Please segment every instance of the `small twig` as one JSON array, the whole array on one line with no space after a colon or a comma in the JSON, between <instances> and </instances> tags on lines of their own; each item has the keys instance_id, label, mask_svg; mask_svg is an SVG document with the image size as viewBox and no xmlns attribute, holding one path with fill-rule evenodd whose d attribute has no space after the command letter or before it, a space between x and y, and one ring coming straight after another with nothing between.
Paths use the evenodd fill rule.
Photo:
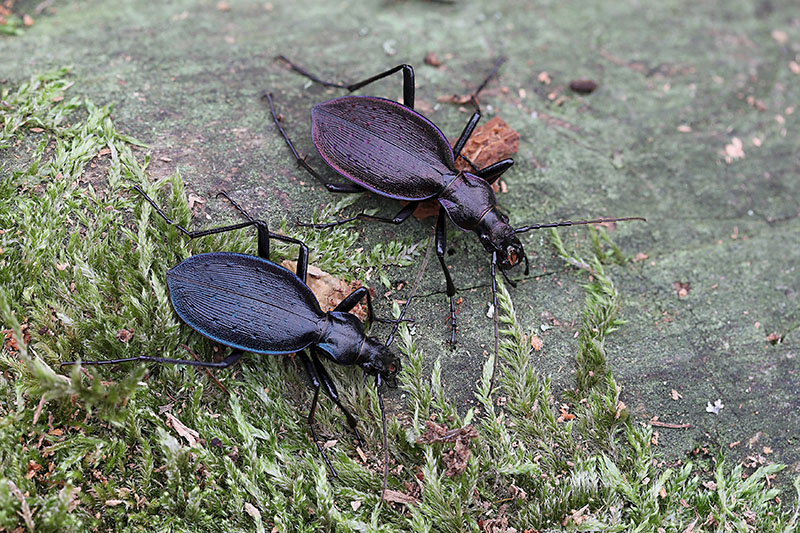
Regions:
<instances>
[{"instance_id":1,"label":"small twig","mask_svg":"<svg viewBox=\"0 0 800 533\"><path fill-rule=\"evenodd\" d=\"M14 496L20 501L21 505L22 511L18 513L23 518L30 533L33 533L35 529L32 513L28 505L24 495L14 483L13 481L9 480L8 483L9 488Z\"/></svg>"},{"instance_id":2,"label":"small twig","mask_svg":"<svg viewBox=\"0 0 800 533\"><path fill-rule=\"evenodd\" d=\"M677 424L671 423L661 422L657 420L650 420L648 423L653 426L668 428L673 429L687 429L692 427L692 425L687 423L683 424Z\"/></svg>"},{"instance_id":3,"label":"small twig","mask_svg":"<svg viewBox=\"0 0 800 533\"><path fill-rule=\"evenodd\" d=\"M210 370L209 368L203 367L203 369L207 375L212 379L221 390L230 396L230 392L226 388L216 377ZM191 354L196 361L201 361L197 355L185 344L180 344L180 346L186 350L190 354Z\"/></svg>"},{"instance_id":4,"label":"small twig","mask_svg":"<svg viewBox=\"0 0 800 533\"><path fill-rule=\"evenodd\" d=\"M34 426L37 423L40 416L43 408L46 402L46 399L44 394L43 394L37 407L34 413L33 420L32 422Z\"/></svg>"}]
</instances>

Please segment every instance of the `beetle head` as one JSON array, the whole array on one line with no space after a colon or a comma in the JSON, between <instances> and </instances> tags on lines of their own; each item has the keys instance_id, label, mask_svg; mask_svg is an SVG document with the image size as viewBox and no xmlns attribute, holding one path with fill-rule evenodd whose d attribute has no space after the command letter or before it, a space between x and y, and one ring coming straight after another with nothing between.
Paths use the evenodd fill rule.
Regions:
<instances>
[{"instance_id":1,"label":"beetle head","mask_svg":"<svg viewBox=\"0 0 800 533\"><path fill-rule=\"evenodd\" d=\"M528 271L528 260L521 242L515 234L514 229L509 223L509 218L495 207L487 211L475 229L483 246L489 254L497 254L498 264L501 270L507 270L519 264L524 260L526 264L526 275Z\"/></svg>"},{"instance_id":2,"label":"beetle head","mask_svg":"<svg viewBox=\"0 0 800 533\"><path fill-rule=\"evenodd\" d=\"M366 337L362 346L361 361L359 364L366 374L371 375L378 375L391 387L396 387L396 376L401 368L400 360L388 348L373 337Z\"/></svg>"}]
</instances>

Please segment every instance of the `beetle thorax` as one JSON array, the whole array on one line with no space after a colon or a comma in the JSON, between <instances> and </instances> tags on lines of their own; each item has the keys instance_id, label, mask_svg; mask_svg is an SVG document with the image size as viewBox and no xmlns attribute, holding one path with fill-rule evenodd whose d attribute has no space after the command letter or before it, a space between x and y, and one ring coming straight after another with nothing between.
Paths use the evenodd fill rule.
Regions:
<instances>
[{"instance_id":1,"label":"beetle thorax","mask_svg":"<svg viewBox=\"0 0 800 533\"><path fill-rule=\"evenodd\" d=\"M326 314L326 323L317 346L328 354L336 363L347 366L359 364L361 360L362 345L366 339L362 323L353 315L349 313L333 311Z\"/></svg>"},{"instance_id":2,"label":"beetle thorax","mask_svg":"<svg viewBox=\"0 0 800 533\"><path fill-rule=\"evenodd\" d=\"M439 196L439 200L452 222L462 229L476 231L477 227L487 212L491 210L497 203L495 194L491 187L484 179L469 173L460 172L453 177Z\"/></svg>"}]
</instances>

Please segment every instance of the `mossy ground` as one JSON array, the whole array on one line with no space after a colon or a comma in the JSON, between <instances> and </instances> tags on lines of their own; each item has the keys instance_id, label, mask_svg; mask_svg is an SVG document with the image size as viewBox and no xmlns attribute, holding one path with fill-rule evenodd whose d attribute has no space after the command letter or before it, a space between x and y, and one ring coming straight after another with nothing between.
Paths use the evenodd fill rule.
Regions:
<instances>
[{"instance_id":1,"label":"mossy ground","mask_svg":"<svg viewBox=\"0 0 800 533\"><path fill-rule=\"evenodd\" d=\"M3 86L3 328L29 324L4 361L2 527L25 526L25 505L38 528L201 528L356 529L474 529L504 515L516 528L667 531L733 528L767 531L794 527L792 481L797 471L797 256L796 101L797 32L789 2L707 4L668 2L646 7L607 3L582 6L504 2L496 5L387 2L365 9L352 4L305 7L231 2L228 10L185 2L155 10L133 4L112 8L93 2L59 6L18 36L0 41L4 54L17 57ZM124 369L65 380L25 358L25 349L52 367L61 360L153 353L185 357L181 342L208 358L215 348L176 322L164 293L163 271L192 252L253 249L250 234L186 243L128 191L130 184L160 182L153 190L186 225L191 223L186 190L202 196L192 210L196 227L231 220L212 193L226 188L252 212L276 225L285 218L333 215L332 198L318 187L309 193L257 100L263 89L272 88L301 151L309 154L307 107L332 93L309 87L271 59L283 52L327 77L353 81L404 60L417 66L418 102L447 133L460 131L467 113L434 102L437 95L469 91L500 52L511 58L482 101L520 132L523 140L502 204L517 224L595 214L649 216L648 225L621 225L611 235L626 258L642 252L648 259L618 264L594 245L589 230L561 231L560 237L594 272L588 289L585 275L542 233L524 239L536 266L531 277L511 291L517 320L505 296L504 406L490 405L477 382L491 342L486 261L475 238L450 232L455 279L463 297L458 349L446 348L445 301L437 269L431 268L414 309L416 334L401 343L408 356L405 396L393 396L392 458L405 468L392 476L391 487L406 491L419 466L424 483L420 507L374 510L379 479L370 469L380 457L374 398L355 373L337 373L368 437L368 465L359 465L337 412L322 410L322 432L339 440L333 449L344 480L330 483L309 442L303 415L309 399L292 361L252 357L238 370L216 376L233 395L229 398L201 372L176 368ZM363 227L359 243L353 226L329 234L305 233L321 267L377 286L410 281L429 227L412 221L401 228ZM480 433L469 469L457 479L442 476L441 446L413 443L428 413L452 428L471 416ZM575 97L564 89L569 78L596 77L601 89L589 97ZM206 441L191 449L167 422L169 412ZM614 322L618 307L627 324L593 337L597 308ZM744 142L744 157L726 162L724 152L735 136ZM546 343L533 354L518 341L535 330ZM420 63L429 48L446 60L440 70ZM373 196L357 206L391 211L396 206ZM641 428L654 417L689 429ZM375 87L376 93L398 96L398 80ZM764 483L784 486L782 508ZM776 475L772 461L788 462L795 473ZM717 416L704 411L717 397L726 405ZM674 282L691 283L685 297L675 295ZM558 421L562 402L577 419ZM546 69L554 82L545 87L537 77ZM50 69L73 63L72 75ZM732 466L744 462L747 481ZM128 343L116 337L132 329ZM143 150L128 134L148 143Z\"/></svg>"}]
</instances>

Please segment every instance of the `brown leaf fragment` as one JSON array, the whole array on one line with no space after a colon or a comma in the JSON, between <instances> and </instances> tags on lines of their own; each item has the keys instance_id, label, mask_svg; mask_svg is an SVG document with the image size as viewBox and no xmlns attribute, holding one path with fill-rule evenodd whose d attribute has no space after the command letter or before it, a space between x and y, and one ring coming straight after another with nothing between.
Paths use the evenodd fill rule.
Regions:
<instances>
[{"instance_id":1,"label":"brown leaf fragment","mask_svg":"<svg viewBox=\"0 0 800 533\"><path fill-rule=\"evenodd\" d=\"M362 501L360 500L354 500L350 502L350 505L353 510L354 511L358 511L362 504Z\"/></svg>"},{"instance_id":2,"label":"brown leaf fragment","mask_svg":"<svg viewBox=\"0 0 800 533\"><path fill-rule=\"evenodd\" d=\"M773 344L778 344L781 340L782 338L780 334L776 332L772 332L766 336L766 340L770 343Z\"/></svg>"},{"instance_id":3,"label":"brown leaf fragment","mask_svg":"<svg viewBox=\"0 0 800 533\"><path fill-rule=\"evenodd\" d=\"M539 337L535 334L534 333L531 337L531 345L535 352L536 351L540 351L542 348L544 344L541 338Z\"/></svg>"},{"instance_id":4,"label":"brown leaf fragment","mask_svg":"<svg viewBox=\"0 0 800 533\"><path fill-rule=\"evenodd\" d=\"M513 130L501 117L497 116L475 130L463 149L461 153L479 169L508 158L519 150L519 133ZM459 158L455 165L457 169L469 172L475 171L464 158ZM450 144L454 145L455 141Z\"/></svg>"},{"instance_id":5,"label":"brown leaf fragment","mask_svg":"<svg viewBox=\"0 0 800 533\"><path fill-rule=\"evenodd\" d=\"M743 144L741 140L737 137L732 137L730 144L725 145L723 154L725 162L729 164L738 159L742 159L746 156L743 150Z\"/></svg>"},{"instance_id":6,"label":"brown leaf fragment","mask_svg":"<svg viewBox=\"0 0 800 533\"><path fill-rule=\"evenodd\" d=\"M188 196L188 203L190 211L193 210L196 204L200 204L201 205L206 203L206 200L202 197L191 192Z\"/></svg>"},{"instance_id":7,"label":"brown leaf fragment","mask_svg":"<svg viewBox=\"0 0 800 533\"><path fill-rule=\"evenodd\" d=\"M632 260L634 262L642 261L648 259L649 255L641 252L636 254Z\"/></svg>"},{"instance_id":8,"label":"brown leaf fragment","mask_svg":"<svg viewBox=\"0 0 800 533\"><path fill-rule=\"evenodd\" d=\"M673 287L676 291L676 295L680 298L686 297L689 293L691 289L691 282L685 282L675 281L673 283Z\"/></svg>"},{"instance_id":9,"label":"brown leaf fragment","mask_svg":"<svg viewBox=\"0 0 800 533\"><path fill-rule=\"evenodd\" d=\"M434 67L438 67L442 64L437 55L432 51L428 51L424 59L424 63Z\"/></svg>"},{"instance_id":10,"label":"brown leaf fragment","mask_svg":"<svg viewBox=\"0 0 800 533\"><path fill-rule=\"evenodd\" d=\"M120 329L116 334L116 339L121 342L127 343L133 338L134 334L134 329Z\"/></svg>"},{"instance_id":11,"label":"brown leaf fragment","mask_svg":"<svg viewBox=\"0 0 800 533\"><path fill-rule=\"evenodd\" d=\"M598 84L594 80L588 79L578 79L570 82L569 86L571 90L577 93L582 94L589 94L598 88Z\"/></svg>"},{"instance_id":12,"label":"brown leaf fragment","mask_svg":"<svg viewBox=\"0 0 800 533\"><path fill-rule=\"evenodd\" d=\"M24 14L22 18L23 20L23 25L27 27L33 26L34 22L34 21L33 17L28 14Z\"/></svg>"},{"instance_id":13,"label":"brown leaf fragment","mask_svg":"<svg viewBox=\"0 0 800 533\"><path fill-rule=\"evenodd\" d=\"M442 443L447 442L454 442L454 448L446 451L443 450L442 457L443 462L447 468L445 474L450 477L463 473L466 469L470 457L469 444L470 440L478 437L478 431L471 425L467 425L461 428L453 429L449 429L445 426L431 421L426 421L426 431L416 440L421 443L428 444L436 442Z\"/></svg>"},{"instance_id":14,"label":"brown leaf fragment","mask_svg":"<svg viewBox=\"0 0 800 533\"><path fill-rule=\"evenodd\" d=\"M671 395L672 399L676 401L683 397L682 396L679 392L674 389L671 390Z\"/></svg>"},{"instance_id":15,"label":"brown leaf fragment","mask_svg":"<svg viewBox=\"0 0 800 533\"><path fill-rule=\"evenodd\" d=\"M124 501L123 500L115 499L109 499L104 502L104 505L108 507L113 507L124 503Z\"/></svg>"},{"instance_id":16,"label":"brown leaf fragment","mask_svg":"<svg viewBox=\"0 0 800 533\"><path fill-rule=\"evenodd\" d=\"M309 265L308 269L307 284L314 294L324 311L329 311L333 309L345 298L351 293L362 286L360 281L354 281L350 283L335 277L313 265ZM359 303L351 312L363 321L366 320L367 314L366 306ZM296 270L296 261L284 260L281 265L294 273Z\"/></svg>"},{"instance_id":17,"label":"brown leaf fragment","mask_svg":"<svg viewBox=\"0 0 800 533\"><path fill-rule=\"evenodd\" d=\"M771 33L772 38L779 44L786 44L788 41L788 36L786 32L782 30L774 29Z\"/></svg>"},{"instance_id":18,"label":"brown leaf fragment","mask_svg":"<svg viewBox=\"0 0 800 533\"><path fill-rule=\"evenodd\" d=\"M402 492L388 489L384 493L384 499L389 502L397 503L414 505L418 505L419 501L412 496Z\"/></svg>"},{"instance_id":19,"label":"brown leaf fragment","mask_svg":"<svg viewBox=\"0 0 800 533\"><path fill-rule=\"evenodd\" d=\"M174 429L178 434L186 439L190 446L195 446L199 436L198 432L186 426L178 419L170 413L165 413L166 419L166 424Z\"/></svg>"},{"instance_id":20,"label":"brown leaf fragment","mask_svg":"<svg viewBox=\"0 0 800 533\"><path fill-rule=\"evenodd\" d=\"M537 78L539 82L545 85L549 85L551 82L551 78L547 72L545 71L541 71L543 72L540 72Z\"/></svg>"},{"instance_id":21,"label":"brown leaf fragment","mask_svg":"<svg viewBox=\"0 0 800 533\"><path fill-rule=\"evenodd\" d=\"M438 215L440 207L438 200L427 200L421 202L415 210L413 216L419 220L424 220L424 219Z\"/></svg>"},{"instance_id":22,"label":"brown leaf fragment","mask_svg":"<svg viewBox=\"0 0 800 533\"><path fill-rule=\"evenodd\" d=\"M471 102L472 98L472 94L464 95L460 95L455 94L451 95L445 95L437 97L436 101L442 103L451 103L463 105Z\"/></svg>"},{"instance_id":23,"label":"brown leaf fragment","mask_svg":"<svg viewBox=\"0 0 800 533\"><path fill-rule=\"evenodd\" d=\"M32 479L36 474L36 473L42 469L42 466L34 460L29 460L27 467L26 479Z\"/></svg>"}]
</instances>

